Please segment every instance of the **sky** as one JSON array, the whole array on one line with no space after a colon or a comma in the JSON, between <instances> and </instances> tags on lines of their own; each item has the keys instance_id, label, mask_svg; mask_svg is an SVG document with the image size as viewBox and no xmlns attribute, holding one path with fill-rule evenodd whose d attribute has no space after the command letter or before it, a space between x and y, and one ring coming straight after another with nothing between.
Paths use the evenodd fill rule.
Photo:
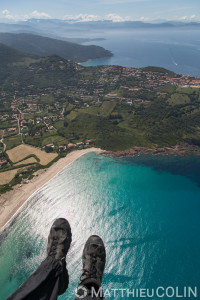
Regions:
<instances>
[{"instance_id":1,"label":"sky","mask_svg":"<svg viewBox=\"0 0 200 300\"><path fill-rule=\"evenodd\" d=\"M6 22L24 21L32 18L41 19L58 19L74 21L85 21L108 20L112 20L113 22L117 22L129 20L138 20L147 22L157 20L197 21L200 22L200 0L16 0L7 0L5 1L1 1L0 6L0 20Z\"/></svg>"}]
</instances>

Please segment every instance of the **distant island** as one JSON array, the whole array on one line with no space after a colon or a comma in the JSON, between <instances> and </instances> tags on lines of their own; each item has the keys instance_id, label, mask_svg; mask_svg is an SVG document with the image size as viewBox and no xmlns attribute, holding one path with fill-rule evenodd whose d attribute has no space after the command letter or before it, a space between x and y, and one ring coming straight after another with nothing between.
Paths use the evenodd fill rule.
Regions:
<instances>
[{"instance_id":1,"label":"distant island","mask_svg":"<svg viewBox=\"0 0 200 300\"><path fill-rule=\"evenodd\" d=\"M141 152L186 154L195 151L200 144L200 79L194 77L177 74L162 68L150 67L140 69L115 66L84 67L78 64L55 55L44 57L21 52L2 44L0 44L0 84L1 88L0 95L0 191L3 193L24 180L28 182L38 170L48 167L74 149L83 149L94 147L109 151L118 151L118 156L136 154Z\"/></svg>"}]
</instances>

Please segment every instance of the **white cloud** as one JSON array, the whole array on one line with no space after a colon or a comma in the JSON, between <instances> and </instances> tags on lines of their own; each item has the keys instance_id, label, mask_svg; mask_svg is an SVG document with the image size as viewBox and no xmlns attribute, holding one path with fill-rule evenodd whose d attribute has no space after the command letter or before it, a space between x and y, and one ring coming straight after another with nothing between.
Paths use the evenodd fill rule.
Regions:
<instances>
[{"instance_id":1,"label":"white cloud","mask_svg":"<svg viewBox=\"0 0 200 300\"><path fill-rule=\"evenodd\" d=\"M131 16L126 16L124 17L114 13L111 13L104 16L92 15L87 14L71 15L66 15L62 18L65 20L72 23L79 22L101 21L106 20L114 22L136 21L149 22L154 20L153 18L150 18L142 16L137 18L129 17ZM191 21L198 20L198 16L194 15L190 15L192 16L175 16L169 19L165 19L168 21L176 20L177 21ZM161 20L163 18L160 16L155 20L159 19Z\"/></svg>"},{"instance_id":2,"label":"white cloud","mask_svg":"<svg viewBox=\"0 0 200 300\"><path fill-rule=\"evenodd\" d=\"M6 9L2 11L2 14L6 16L7 15L11 13Z\"/></svg>"},{"instance_id":3,"label":"white cloud","mask_svg":"<svg viewBox=\"0 0 200 300\"><path fill-rule=\"evenodd\" d=\"M43 19L51 18L47 13L43 12L39 12L36 10L30 13L31 14L21 15L13 15L6 9L2 11L3 16L7 19L17 21L25 21L32 18Z\"/></svg>"},{"instance_id":4,"label":"white cloud","mask_svg":"<svg viewBox=\"0 0 200 300\"><path fill-rule=\"evenodd\" d=\"M101 19L96 15L89 14L91 15L85 14L81 14L77 15L66 15L62 18L65 20L75 22L82 22L97 21Z\"/></svg>"},{"instance_id":5,"label":"white cloud","mask_svg":"<svg viewBox=\"0 0 200 300\"><path fill-rule=\"evenodd\" d=\"M15 17L11 15L9 10L6 9L2 11L2 13L6 19L14 20L15 18Z\"/></svg>"},{"instance_id":6,"label":"white cloud","mask_svg":"<svg viewBox=\"0 0 200 300\"><path fill-rule=\"evenodd\" d=\"M179 18L179 20L186 21L191 21L199 18L194 14L190 16L183 16Z\"/></svg>"},{"instance_id":7,"label":"white cloud","mask_svg":"<svg viewBox=\"0 0 200 300\"><path fill-rule=\"evenodd\" d=\"M133 20L130 16L122 17L119 15L112 13L107 15L106 15L103 17L101 17L97 15L89 15L85 14L73 15L65 15L62 19L70 22L88 22L104 20L108 20L114 22L120 22L129 21Z\"/></svg>"},{"instance_id":8,"label":"white cloud","mask_svg":"<svg viewBox=\"0 0 200 300\"><path fill-rule=\"evenodd\" d=\"M140 17L139 21L145 22L150 20L150 18L142 17Z\"/></svg>"},{"instance_id":9,"label":"white cloud","mask_svg":"<svg viewBox=\"0 0 200 300\"><path fill-rule=\"evenodd\" d=\"M123 22L124 20L125 19L120 16L116 14L109 14L105 16L105 20L109 20L115 22Z\"/></svg>"},{"instance_id":10,"label":"white cloud","mask_svg":"<svg viewBox=\"0 0 200 300\"><path fill-rule=\"evenodd\" d=\"M192 20L197 18L197 16L195 15L191 15L193 16L190 16L191 21Z\"/></svg>"},{"instance_id":11,"label":"white cloud","mask_svg":"<svg viewBox=\"0 0 200 300\"><path fill-rule=\"evenodd\" d=\"M29 16L33 18L43 19L47 18L51 18L47 13L43 12L39 12L36 10L32 12Z\"/></svg>"},{"instance_id":12,"label":"white cloud","mask_svg":"<svg viewBox=\"0 0 200 300\"><path fill-rule=\"evenodd\" d=\"M183 16L178 19L182 20L187 20L189 18L187 16Z\"/></svg>"}]
</instances>

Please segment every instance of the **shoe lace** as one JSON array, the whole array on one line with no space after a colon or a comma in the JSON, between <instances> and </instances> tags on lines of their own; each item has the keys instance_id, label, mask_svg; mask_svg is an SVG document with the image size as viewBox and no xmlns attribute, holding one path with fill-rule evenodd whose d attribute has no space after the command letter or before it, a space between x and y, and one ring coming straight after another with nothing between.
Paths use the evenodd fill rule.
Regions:
<instances>
[{"instance_id":1,"label":"shoe lace","mask_svg":"<svg viewBox=\"0 0 200 300\"><path fill-rule=\"evenodd\" d=\"M58 238L57 237L53 237L53 241L51 246L51 250L49 254L49 256L54 256L56 251L56 249L58 242Z\"/></svg>"},{"instance_id":2,"label":"shoe lace","mask_svg":"<svg viewBox=\"0 0 200 300\"><path fill-rule=\"evenodd\" d=\"M97 261L97 258L95 254L92 254L91 257L91 266L93 267L88 270L87 268L83 268L82 272L82 276L84 276L92 278L97 278L97 269L96 265Z\"/></svg>"}]
</instances>

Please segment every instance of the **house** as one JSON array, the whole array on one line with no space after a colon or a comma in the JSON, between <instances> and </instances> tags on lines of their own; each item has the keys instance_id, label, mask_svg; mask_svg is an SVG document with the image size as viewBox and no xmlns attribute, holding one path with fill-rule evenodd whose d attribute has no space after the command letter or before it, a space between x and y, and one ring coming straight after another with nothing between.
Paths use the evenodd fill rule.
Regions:
<instances>
[{"instance_id":1,"label":"house","mask_svg":"<svg viewBox=\"0 0 200 300\"><path fill-rule=\"evenodd\" d=\"M4 161L0 161L0 166L3 166L7 164L9 162L6 160L2 160Z\"/></svg>"},{"instance_id":2,"label":"house","mask_svg":"<svg viewBox=\"0 0 200 300\"><path fill-rule=\"evenodd\" d=\"M75 147L75 144L71 143L70 143L66 146L69 148Z\"/></svg>"},{"instance_id":3,"label":"house","mask_svg":"<svg viewBox=\"0 0 200 300\"><path fill-rule=\"evenodd\" d=\"M78 146L81 146L85 144L82 142L80 142L75 144Z\"/></svg>"},{"instance_id":4,"label":"house","mask_svg":"<svg viewBox=\"0 0 200 300\"><path fill-rule=\"evenodd\" d=\"M66 149L66 147L61 145L60 147L59 145L59 151L67 150Z\"/></svg>"},{"instance_id":5,"label":"house","mask_svg":"<svg viewBox=\"0 0 200 300\"><path fill-rule=\"evenodd\" d=\"M16 130L16 128L8 128L8 130L7 128L8 132L12 132Z\"/></svg>"},{"instance_id":6,"label":"house","mask_svg":"<svg viewBox=\"0 0 200 300\"><path fill-rule=\"evenodd\" d=\"M44 147L54 148L54 144L48 144Z\"/></svg>"},{"instance_id":7,"label":"house","mask_svg":"<svg viewBox=\"0 0 200 300\"><path fill-rule=\"evenodd\" d=\"M141 99L135 99L134 102L143 102L143 100Z\"/></svg>"},{"instance_id":8,"label":"house","mask_svg":"<svg viewBox=\"0 0 200 300\"><path fill-rule=\"evenodd\" d=\"M108 94L104 97L111 98L118 98L118 94L112 94L110 93Z\"/></svg>"}]
</instances>

